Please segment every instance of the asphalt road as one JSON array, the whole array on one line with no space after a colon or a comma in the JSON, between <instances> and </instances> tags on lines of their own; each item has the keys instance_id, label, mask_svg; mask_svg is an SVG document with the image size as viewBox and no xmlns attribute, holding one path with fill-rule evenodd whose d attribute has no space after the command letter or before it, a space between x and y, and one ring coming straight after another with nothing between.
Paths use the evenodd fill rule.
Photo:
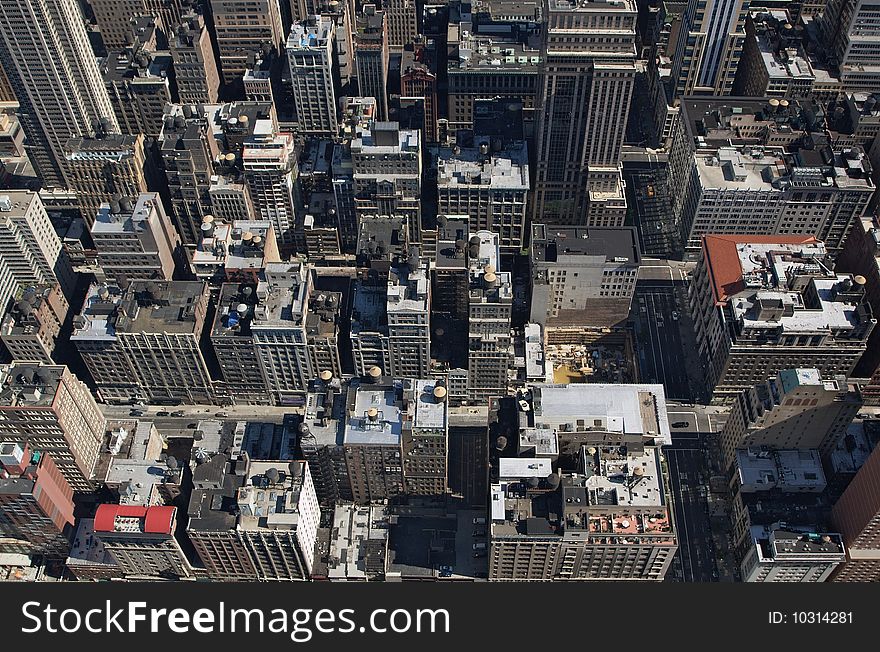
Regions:
<instances>
[{"instance_id":1,"label":"asphalt road","mask_svg":"<svg viewBox=\"0 0 880 652\"><path fill-rule=\"evenodd\" d=\"M691 390L686 367L683 361L684 348L678 319L673 319L673 313L677 313L680 320L680 311L676 303L675 290L672 285L650 284L638 283L636 290L633 308L637 324L636 331L640 373L642 382L663 383L668 398L680 400L691 400Z\"/></svg>"},{"instance_id":2,"label":"asphalt road","mask_svg":"<svg viewBox=\"0 0 880 652\"><path fill-rule=\"evenodd\" d=\"M673 564L673 579L686 582L708 582L717 581L716 552L712 538L707 499L708 488L702 482L701 472L704 465L704 453L700 444L689 438L662 449L667 461L672 492L674 515L679 544L679 549Z\"/></svg>"},{"instance_id":3,"label":"asphalt road","mask_svg":"<svg viewBox=\"0 0 880 652\"><path fill-rule=\"evenodd\" d=\"M448 469L448 480L451 491L461 496L464 503L475 508L485 508L488 500L488 485L487 432L485 427L450 427L449 432Z\"/></svg>"}]
</instances>

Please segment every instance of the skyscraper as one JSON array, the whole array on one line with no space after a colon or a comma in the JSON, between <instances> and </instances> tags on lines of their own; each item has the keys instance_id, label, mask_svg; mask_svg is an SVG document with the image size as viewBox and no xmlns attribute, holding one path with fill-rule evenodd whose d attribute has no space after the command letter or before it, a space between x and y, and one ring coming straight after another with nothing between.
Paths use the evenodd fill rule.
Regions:
<instances>
[{"instance_id":1,"label":"skyscraper","mask_svg":"<svg viewBox=\"0 0 880 652\"><path fill-rule=\"evenodd\" d=\"M31 158L38 174L48 186L65 186L67 179L64 164L64 146L70 138L93 135L96 126L105 120L106 131L118 131L117 122L86 33L77 0L18 0L0 5L0 59L21 107L20 116L28 138Z\"/></svg>"},{"instance_id":2,"label":"skyscraper","mask_svg":"<svg viewBox=\"0 0 880 652\"><path fill-rule=\"evenodd\" d=\"M685 11L673 63L673 73L677 95L691 95L699 92L720 95L730 94L746 36L744 26L751 0L690 0Z\"/></svg>"},{"instance_id":3,"label":"skyscraper","mask_svg":"<svg viewBox=\"0 0 880 652\"><path fill-rule=\"evenodd\" d=\"M263 52L264 45L271 50L280 51L283 44L283 34L280 10L278 0L210 0L211 9L213 16L223 82L226 86L237 82L245 72L249 55Z\"/></svg>"},{"instance_id":4,"label":"skyscraper","mask_svg":"<svg viewBox=\"0 0 880 652\"><path fill-rule=\"evenodd\" d=\"M356 30L353 36L359 96L372 97L377 101L377 120L388 120L387 86L387 74L389 61L387 17L385 11L377 10L375 4L366 4L357 19Z\"/></svg>"},{"instance_id":5,"label":"skyscraper","mask_svg":"<svg viewBox=\"0 0 880 652\"><path fill-rule=\"evenodd\" d=\"M163 28L167 30L179 23L181 16L181 7L185 4L183 0L88 0L93 11L106 49L116 49L123 48L129 44L129 21L132 17L140 15L158 16L161 20Z\"/></svg>"},{"instance_id":6,"label":"skyscraper","mask_svg":"<svg viewBox=\"0 0 880 652\"><path fill-rule=\"evenodd\" d=\"M544 57L538 106L544 107L538 121L537 146L537 168L532 214L548 224L585 224L595 226L618 226L623 224L626 207L619 161L636 70L635 28L636 10L633 0L618 2L576 2L572 0L550 0L543 50Z\"/></svg>"},{"instance_id":7,"label":"skyscraper","mask_svg":"<svg viewBox=\"0 0 880 652\"><path fill-rule=\"evenodd\" d=\"M287 41L287 55L293 88L294 101L300 132L313 135L335 136L337 131L336 100L333 84L333 38L335 31L332 21L326 17L314 16L305 21L294 23Z\"/></svg>"}]
</instances>

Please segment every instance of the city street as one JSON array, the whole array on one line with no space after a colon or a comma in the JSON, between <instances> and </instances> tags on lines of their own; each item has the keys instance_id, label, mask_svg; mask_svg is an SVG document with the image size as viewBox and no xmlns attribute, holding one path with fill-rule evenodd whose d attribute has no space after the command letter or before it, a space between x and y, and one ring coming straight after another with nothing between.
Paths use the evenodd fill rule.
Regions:
<instances>
[{"instance_id":1,"label":"city street","mask_svg":"<svg viewBox=\"0 0 880 652\"><path fill-rule=\"evenodd\" d=\"M711 582L717 579L716 554L711 532L707 499L708 488L703 481L704 453L698 441L688 440L682 443L674 442L672 446L664 448L672 491L674 516L679 543L679 549L673 564L671 579L688 582Z\"/></svg>"},{"instance_id":2,"label":"city street","mask_svg":"<svg viewBox=\"0 0 880 652\"><path fill-rule=\"evenodd\" d=\"M636 314L636 335L640 376L643 382L660 383L664 385L667 397L680 400L691 400L692 392L686 367L682 359L683 344L679 326L680 312L676 300L675 290L672 284L659 282L638 282L632 309Z\"/></svg>"}]
</instances>

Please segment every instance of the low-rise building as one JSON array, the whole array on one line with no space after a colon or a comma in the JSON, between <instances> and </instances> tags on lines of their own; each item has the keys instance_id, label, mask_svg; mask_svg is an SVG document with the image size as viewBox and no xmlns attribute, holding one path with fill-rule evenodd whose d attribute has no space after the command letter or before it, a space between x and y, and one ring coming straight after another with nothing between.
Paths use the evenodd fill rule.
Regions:
<instances>
[{"instance_id":1,"label":"low-rise building","mask_svg":"<svg viewBox=\"0 0 880 652\"><path fill-rule=\"evenodd\" d=\"M52 365L58 336L67 317L69 305L58 283L50 285L25 288L18 299L11 303L0 324L0 339L14 360L22 362L35 362Z\"/></svg>"}]
</instances>

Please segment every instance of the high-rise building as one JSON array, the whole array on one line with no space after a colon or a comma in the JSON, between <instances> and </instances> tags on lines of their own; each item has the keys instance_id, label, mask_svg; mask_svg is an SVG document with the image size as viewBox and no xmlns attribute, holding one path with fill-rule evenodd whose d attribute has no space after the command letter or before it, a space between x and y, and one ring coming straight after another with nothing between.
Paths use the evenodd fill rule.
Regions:
<instances>
[{"instance_id":1,"label":"high-rise building","mask_svg":"<svg viewBox=\"0 0 880 652\"><path fill-rule=\"evenodd\" d=\"M807 97L811 94L815 79L815 74L801 43L803 33L789 34L794 30L804 31L802 26L795 27L790 24L788 15L760 10L750 13L745 23L746 36L731 93L737 96L786 98Z\"/></svg>"},{"instance_id":2,"label":"high-rise building","mask_svg":"<svg viewBox=\"0 0 880 652\"><path fill-rule=\"evenodd\" d=\"M134 135L107 134L94 138L77 138L69 140L64 147L70 188L76 191L82 216L86 224L90 226L103 203L107 203L120 197L132 197L148 191L144 173L145 162L144 135Z\"/></svg>"},{"instance_id":3,"label":"high-rise building","mask_svg":"<svg viewBox=\"0 0 880 652\"><path fill-rule=\"evenodd\" d=\"M432 151L433 163L437 171L438 213L449 215L468 215L470 231L488 230L499 234L501 250L506 254L519 254L525 241L526 211L530 184L527 146L524 140L503 145L493 137L476 136L471 146L457 145L453 148L438 148Z\"/></svg>"},{"instance_id":4,"label":"high-rise building","mask_svg":"<svg viewBox=\"0 0 880 652\"><path fill-rule=\"evenodd\" d=\"M846 435L847 429L862 405L858 393L847 386L843 378L823 378L817 369L782 369L775 378L766 380L734 396L730 414L718 438L724 464L731 465L739 449L747 448L786 449L817 449L821 455L828 456Z\"/></svg>"},{"instance_id":5,"label":"high-rise building","mask_svg":"<svg viewBox=\"0 0 880 652\"><path fill-rule=\"evenodd\" d=\"M495 580L622 580L663 581L678 545L660 446L671 441L662 385L530 385L518 401L508 401L509 418L520 424L515 441L502 444L515 452L502 454L493 467L490 494L489 578Z\"/></svg>"},{"instance_id":6,"label":"high-rise building","mask_svg":"<svg viewBox=\"0 0 880 652\"><path fill-rule=\"evenodd\" d=\"M15 363L2 369L3 390L0 396L0 440L15 442L52 456L55 465L74 491L91 491L93 487L90 479L101 449L106 428L105 420L87 386L76 378L66 366Z\"/></svg>"},{"instance_id":7,"label":"high-rise building","mask_svg":"<svg viewBox=\"0 0 880 652\"><path fill-rule=\"evenodd\" d=\"M82 311L75 319L71 342L80 353L104 402L125 403L132 401L202 403L210 403L215 399L212 383L200 346L209 300L209 289L206 283L191 281L137 280L131 281L125 291L113 286L95 285L90 289Z\"/></svg>"},{"instance_id":8,"label":"high-rise building","mask_svg":"<svg viewBox=\"0 0 880 652\"><path fill-rule=\"evenodd\" d=\"M20 105L19 115L28 138L28 150L37 173L47 186L64 187L67 183L64 146L70 138L92 136L96 127L105 119L108 131L118 131L118 125L87 36L77 0L22 0L21 2L3 3L0 14L0 59Z\"/></svg>"},{"instance_id":9,"label":"high-rise building","mask_svg":"<svg viewBox=\"0 0 880 652\"><path fill-rule=\"evenodd\" d=\"M245 456L230 462L225 455L216 455L193 468L193 490L190 503L187 532L210 578L217 580L309 580L313 567L320 509L308 465L304 462L252 461ZM238 506L233 513L226 504Z\"/></svg>"},{"instance_id":10,"label":"high-rise building","mask_svg":"<svg viewBox=\"0 0 880 652\"><path fill-rule=\"evenodd\" d=\"M573 325L605 328L619 325L628 318L641 260L637 235L633 227L604 228L600 227L557 227L534 223L532 228L531 247L531 321L548 328Z\"/></svg>"},{"instance_id":11,"label":"high-rise building","mask_svg":"<svg viewBox=\"0 0 880 652\"><path fill-rule=\"evenodd\" d=\"M0 470L4 471L0 479L0 549L3 553L38 554L51 558L65 557L69 548L69 538L74 522L73 491L55 464L51 455L13 440L6 440L0 435Z\"/></svg>"},{"instance_id":12,"label":"high-rise building","mask_svg":"<svg viewBox=\"0 0 880 652\"><path fill-rule=\"evenodd\" d=\"M365 4L357 18L353 35L353 48L358 86L358 94L362 97L373 97L376 101L376 120L388 120L387 80L389 61L389 43L387 17L387 12L377 9L376 4Z\"/></svg>"},{"instance_id":13,"label":"high-rise building","mask_svg":"<svg viewBox=\"0 0 880 652\"><path fill-rule=\"evenodd\" d=\"M839 72L840 80L848 90L864 90L870 92L876 90L880 77L880 37L880 26L876 19L874 4L865 0L829 0L818 22L833 66Z\"/></svg>"},{"instance_id":14,"label":"high-rise building","mask_svg":"<svg viewBox=\"0 0 880 652\"><path fill-rule=\"evenodd\" d=\"M538 106L543 107L538 116L537 137L537 165L532 216L548 224L584 224L594 226L621 226L625 217L626 205L619 160L637 67L635 41L636 7L632 0L584 3L573 0L551 0L544 40Z\"/></svg>"},{"instance_id":15,"label":"high-rise building","mask_svg":"<svg viewBox=\"0 0 880 652\"><path fill-rule=\"evenodd\" d=\"M401 443L401 452L404 492L408 495L441 496L446 494L448 486L447 457L448 453L449 421L447 402L448 392L444 382L440 380L403 379L402 392L403 417Z\"/></svg>"},{"instance_id":16,"label":"high-rise building","mask_svg":"<svg viewBox=\"0 0 880 652\"><path fill-rule=\"evenodd\" d=\"M511 338L511 319L513 296L510 272L500 271L500 244L498 234L484 230L473 232L467 243L469 288L468 301L468 401L477 404L484 404L507 394L508 372L513 353Z\"/></svg>"},{"instance_id":17,"label":"high-rise building","mask_svg":"<svg viewBox=\"0 0 880 652\"><path fill-rule=\"evenodd\" d=\"M210 0L211 11L213 18L223 80L224 85L234 84L242 77L246 70L248 57L255 53L262 53L264 46L276 52L281 52L284 39L279 0Z\"/></svg>"},{"instance_id":18,"label":"high-rise building","mask_svg":"<svg viewBox=\"0 0 880 652\"><path fill-rule=\"evenodd\" d=\"M383 5L387 16L388 44L389 50L402 51L408 45L413 42L418 33L417 18L417 4L415 0L386 0Z\"/></svg>"},{"instance_id":19,"label":"high-rise building","mask_svg":"<svg viewBox=\"0 0 880 652\"><path fill-rule=\"evenodd\" d=\"M460 129L473 129L475 102L496 98L505 102L521 102L523 106L523 117L530 135L534 133L541 64L545 57L541 47L545 24L545 10L543 1L529 0L515 4L493 0L476 0L469 3L449 2L449 22L444 28L449 55L446 64L446 111L449 133L453 134ZM530 139L529 146L533 147L535 141Z\"/></svg>"},{"instance_id":20,"label":"high-rise building","mask_svg":"<svg viewBox=\"0 0 880 652\"><path fill-rule=\"evenodd\" d=\"M341 366L337 341L342 296L337 292L320 292L314 289L313 273L303 264L295 261L288 263L272 263L265 266L265 279L257 286L257 303L250 325L252 337L265 382L274 402L280 405L302 404L309 382L324 372L330 372L332 377L341 378Z\"/></svg>"},{"instance_id":21,"label":"high-rise building","mask_svg":"<svg viewBox=\"0 0 880 652\"><path fill-rule=\"evenodd\" d=\"M258 300L255 284L243 283L225 283L221 288L215 320L211 335L211 343L217 357L223 379L224 389L235 403L254 404L265 404L271 402L270 392L266 384L258 358L251 330L251 324L254 318L254 309Z\"/></svg>"},{"instance_id":22,"label":"high-rise building","mask_svg":"<svg viewBox=\"0 0 880 652\"><path fill-rule=\"evenodd\" d=\"M108 50L125 48L130 42L129 20L136 16L156 16L160 18L163 29L169 29L180 22L183 8L184 0L88 0L98 24L104 45Z\"/></svg>"},{"instance_id":23,"label":"high-rise building","mask_svg":"<svg viewBox=\"0 0 880 652\"><path fill-rule=\"evenodd\" d=\"M279 131L271 119L261 118L256 121L252 135L245 139L242 146L241 162L249 192L257 218L270 221L274 226L277 239L282 250L290 252L293 241L293 228L295 220L294 198L293 194L296 171L296 162L294 154L294 140L292 134Z\"/></svg>"},{"instance_id":24,"label":"high-rise building","mask_svg":"<svg viewBox=\"0 0 880 652\"><path fill-rule=\"evenodd\" d=\"M121 132L129 134L143 134L149 138L157 138L161 130L165 105L172 101L171 81L174 77L172 54L165 50L159 50L159 35L164 33L154 16L137 16L131 20L131 43L122 49L109 51L107 58L101 62L101 71Z\"/></svg>"},{"instance_id":25,"label":"high-rise building","mask_svg":"<svg viewBox=\"0 0 880 652\"><path fill-rule=\"evenodd\" d=\"M734 399L741 392L778 374L785 369L816 368L825 379L849 375L865 349L867 340L876 323L871 307L865 300L864 279L830 272L825 246L811 237L797 236L773 236L713 235L703 237L703 255L695 271L689 290L690 310L694 320L699 357L705 362L708 389L714 392L714 400L724 402Z\"/></svg>"},{"instance_id":26,"label":"high-rise building","mask_svg":"<svg viewBox=\"0 0 880 652\"><path fill-rule=\"evenodd\" d=\"M782 524L768 525L754 525L751 529L753 545L741 563L740 573L743 582L826 582L833 571L846 559L845 550L840 534L789 528Z\"/></svg>"},{"instance_id":27,"label":"high-rise building","mask_svg":"<svg viewBox=\"0 0 880 652\"><path fill-rule=\"evenodd\" d=\"M684 13L673 61L673 76L677 96L701 94L729 95L733 86L739 60L746 38L745 23L750 0L690 0Z\"/></svg>"},{"instance_id":28,"label":"high-rise building","mask_svg":"<svg viewBox=\"0 0 880 652\"><path fill-rule=\"evenodd\" d=\"M381 276L356 281L354 287L351 333L352 348L356 375L365 376L371 367L377 366L394 378L412 377L425 379L430 373L430 317L431 307L430 284L427 267L415 255L409 263L392 268L387 277Z\"/></svg>"},{"instance_id":29,"label":"high-rise building","mask_svg":"<svg viewBox=\"0 0 880 652\"><path fill-rule=\"evenodd\" d=\"M14 360L22 362L35 362L52 365L55 352L56 342L69 310L69 305L58 283L47 285L25 287L17 301L11 303L0 324L0 339Z\"/></svg>"},{"instance_id":30,"label":"high-rise building","mask_svg":"<svg viewBox=\"0 0 880 652\"><path fill-rule=\"evenodd\" d=\"M213 111L206 107L204 112L193 112L189 105L169 105L165 111L162 132L158 140L172 207L172 218L184 244L192 247L199 243L199 228L204 216L210 214L217 216L218 211L212 211L212 200L210 194L214 173L213 161L221 158L220 146L216 137Z\"/></svg>"},{"instance_id":31,"label":"high-rise building","mask_svg":"<svg viewBox=\"0 0 880 652\"><path fill-rule=\"evenodd\" d=\"M880 578L880 448L875 447L870 456L834 506L832 512L832 521L842 536L846 551L846 562L834 577L832 581L852 581L877 582Z\"/></svg>"},{"instance_id":32,"label":"high-rise building","mask_svg":"<svg viewBox=\"0 0 880 652\"><path fill-rule=\"evenodd\" d=\"M827 146L814 149L798 148L792 153L773 147L755 148L752 144L739 147L722 147L714 154L696 153L694 166L686 189L680 227L685 247L693 253L699 246L701 236L726 234L768 236L812 236L822 241L831 252L835 253L842 249L847 235L855 222L862 216L875 191L867 156L861 148L854 146L837 149Z\"/></svg>"},{"instance_id":33,"label":"high-rise building","mask_svg":"<svg viewBox=\"0 0 880 652\"><path fill-rule=\"evenodd\" d=\"M170 32L168 38L174 66L174 73L180 102L187 104L217 103L220 77L214 54L211 37L201 14L191 12L181 17L180 23L169 26Z\"/></svg>"},{"instance_id":34,"label":"high-rise building","mask_svg":"<svg viewBox=\"0 0 880 652\"><path fill-rule=\"evenodd\" d=\"M408 222L410 238L418 242L421 231L421 206L422 144L419 130L401 130L396 122L372 122L361 123L350 145L354 179L354 201L357 216L375 215L405 217Z\"/></svg>"},{"instance_id":35,"label":"high-rise building","mask_svg":"<svg viewBox=\"0 0 880 652\"><path fill-rule=\"evenodd\" d=\"M130 579L142 579L153 578L176 579L187 578L192 575L192 569L175 536L178 515L177 507L162 505L145 506L132 505L103 504L98 506L94 521L94 534L112 556L126 577Z\"/></svg>"},{"instance_id":36,"label":"high-rise building","mask_svg":"<svg viewBox=\"0 0 880 652\"><path fill-rule=\"evenodd\" d=\"M852 229L846 241L844 249L836 261L835 270L842 272L847 272L860 276L865 280L864 286L867 301L872 307L880 306L880 224L877 217L864 216ZM875 328L868 339L866 351L861 357L852 373L852 377L869 380L859 384L864 403L874 405L880 403L880 329Z\"/></svg>"},{"instance_id":37,"label":"high-rise building","mask_svg":"<svg viewBox=\"0 0 880 652\"><path fill-rule=\"evenodd\" d=\"M300 133L311 135L335 136L337 131L337 107L333 76L333 54L335 29L329 17L314 16L305 21L293 23L287 42L287 59L289 64L296 113Z\"/></svg>"},{"instance_id":38,"label":"high-rise building","mask_svg":"<svg viewBox=\"0 0 880 652\"><path fill-rule=\"evenodd\" d=\"M175 268L175 258L180 246L180 238L166 214L157 193L144 193L134 197L127 197L109 204L103 204L91 229L91 235L97 252L98 264L105 280L118 285L121 279L151 279L172 280Z\"/></svg>"},{"instance_id":39,"label":"high-rise building","mask_svg":"<svg viewBox=\"0 0 880 652\"><path fill-rule=\"evenodd\" d=\"M59 283L64 294L69 297L75 285L75 276L63 251L62 244L53 227L43 202L37 193L19 190L9 190L0 195L0 258L11 275L11 281L15 287L25 284L36 285Z\"/></svg>"}]
</instances>

